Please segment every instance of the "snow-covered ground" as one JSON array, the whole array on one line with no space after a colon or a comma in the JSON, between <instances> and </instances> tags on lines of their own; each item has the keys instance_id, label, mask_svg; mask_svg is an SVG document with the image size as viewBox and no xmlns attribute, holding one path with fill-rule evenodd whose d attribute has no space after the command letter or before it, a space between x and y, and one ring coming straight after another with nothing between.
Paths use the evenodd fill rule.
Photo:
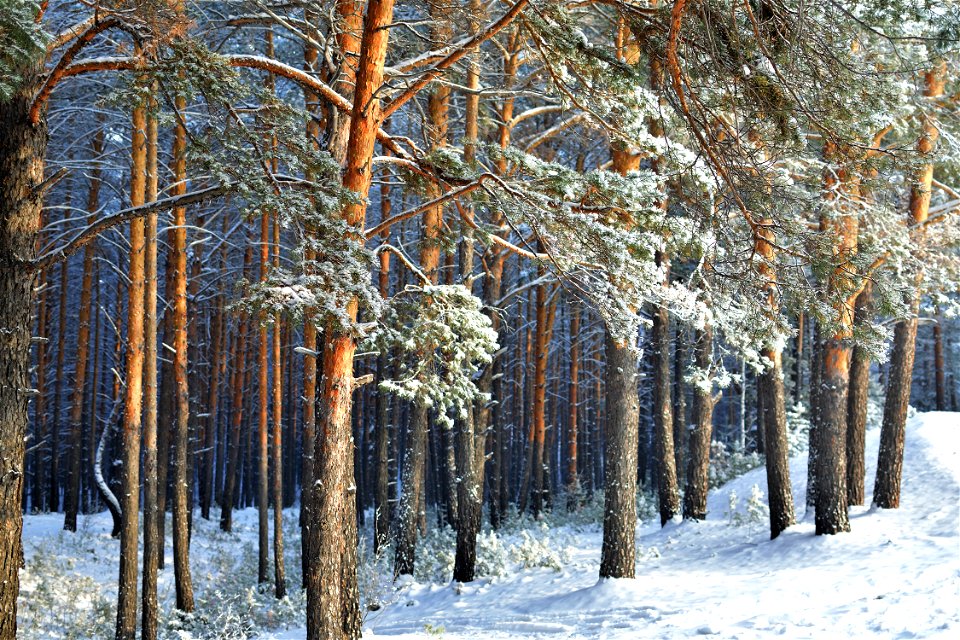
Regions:
<instances>
[{"instance_id":1,"label":"snow-covered ground","mask_svg":"<svg viewBox=\"0 0 960 640\"><path fill-rule=\"evenodd\" d=\"M960 638L960 414L926 412L908 424L901 510L883 511L862 507L851 508L852 533L817 538L810 518L803 518L806 456L794 457L790 469L801 522L769 542L762 506L753 487L765 488L764 469L756 469L711 493L707 522L639 526L637 580L596 581L601 537L597 526L564 526L509 533L484 543L505 559L497 575L464 585L418 582L395 587L373 575L387 562L368 564L361 574L368 600L383 600L384 606L365 614L364 638L670 638L710 635L720 638ZM83 638L109 630L116 579L116 542L108 539L109 517L97 515L84 519L80 537L59 532L60 517L28 516L25 527L27 567L21 604L31 637L63 637L54 621L74 617L81 611L97 613L104 621ZM303 639L301 594L281 604L249 587L255 577L255 516L249 511L238 514L236 534L220 534L213 523L199 523L192 546L201 615L166 627L172 637L228 637L258 632L275 640ZM870 502L879 432L868 431L867 498ZM170 606L172 571L166 570L161 580L161 598ZM290 532L295 532L295 514L290 514ZM562 559L562 569L537 566L555 564ZM296 540L288 537L287 548L296 548ZM297 557L288 558L288 574Z\"/></svg>"}]
</instances>

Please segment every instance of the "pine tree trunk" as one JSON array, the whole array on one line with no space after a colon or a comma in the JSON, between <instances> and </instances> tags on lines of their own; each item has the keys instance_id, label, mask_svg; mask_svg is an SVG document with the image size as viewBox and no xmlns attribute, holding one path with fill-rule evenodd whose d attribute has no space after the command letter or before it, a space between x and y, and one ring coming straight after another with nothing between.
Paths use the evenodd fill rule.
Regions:
<instances>
[{"instance_id":1,"label":"pine tree trunk","mask_svg":"<svg viewBox=\"0 0 960 640\"><path fill-rule=\"evenodd\" d=\"M763 356L772 362L773 366L766 369L760 374L758 392L763 398L764 409L762 422L767 482L771 540L776 537L795 522L794 507L789 470L789 454L785 408L785 391L784 387L781 351L777 348L768 348L763 351Z\"/></svg>"},{"instance_id":2,"label":"pine tree trunk","mask_svg":"<svg viewBox=\"0 0 960 640\"><path fill-rule=\"evenodd\" d=\"M32 92L24 91L0 103L0 326L5 328L0 334L0 471L0 640L14 640L17 634L16 610L19 587L19 572L23 559L21 542L22 522L22 496L24 476L24 441L28 419L28 400L30 396L30 376L31 312L35 274L25 264L33 259L42 211L42 200L33 196L33 190L43 181L43 164L47 141L46 122L42 118L38 124L30 124L28 117Z\"/></svg>"},{"instance_id":3,"label":"pine tree trunk","mask_svg":"<svg viewBox=\"0 0 960 640\"><path fill-rule=\"evenodd\" d=\"M947 411L946 392L946 383L944 349L942 332L943 316L938 308L933 327L934 350L935 387L936 411Z\"/></svg>"},{"instance_id":4,"label":"pine tree trunk","mask_svg":"<svg viewBox=\"0 0 960 640\"><path fill-rule=\"evenodd\" d=\"M173 553L176 593L176 605L179 610L189 612L195 608L189 564L189 493L191 473L188 465L190 458L190 417L191 413L188 374L187 248L186 211L183 207L173 209L172 261L173 297L171 302L173 314L173 369L175 408L172 508L173 540ZM182 125L177 125L173 145L174 171L172 193L176 196L186 192L186 131ZM178 110L183 112L186 107L183 97L178 97Z\"/></svg>"},{"instance_id":5,"label":"pine tree trunk","mask_svg":"<svg viewBox=\"0 0 960 640\"><path fill-rule=\"evenodd\" d=\"M676 333L674 366L673 377L673 392L674 414L673 426L675 467L678 479L678 485L683 482L684 459L686 446L687 426L686 389L684 378L684 350L683 345L685 341L683 328L678 320L676 324Z\"/></svg>"},{"instance_id":6,"label":"pine tree trunk","mask_svg":"<svg viewBox=\"0 0 960 640\"><path fill-rule=\"evenodd\" d=\"M70 417L70 432L68 450L68 482L64 503L65 518L64 523L64 530L75 532L77 525L77 516L80 506L81 478L81 466L83 455L83 414L87 371L90 343L90 327L94 264L96 241L91 241L84 247L80 307L78 313L78 324L75 375L71 398ZM99 164L95 164L91 170L87 201L88 223L93 223L99 204L99 194L101 183L101 169ZM104 131L101 127L95 135L92 147L93 155L99 158L102 153L104 142ZM97 421L94 414L91 421L91 430Z\"/></svg>"},{"instance_id":7,"label":"pine tree trunk","mask_svg":"<svg viewBox=\"0 0 960 640\"><path fill-rule=\"evenodd\" d=\"M144 370L143 459L143 557L141 639L153 640L157 637L158 611L157 595L158 551L159 546L157 520L158 513L157 452L158 401L157 390L157 362L158 352L157 305L157 214L150 214L145 221L144 356ZM145 201L150 202L156 200L158 191L157 156L157 117L150 115L147 121L147 148Z\"/></svg>"},{"instance_id":8,"label":"pine tree trunk","mask_svg":"<svg viewBox=\"0 0 960 640\"><path fill-rule=\"evenodd\" d=\"M91 393L90 397L87 438L85 445L87 451L85 468L89 471L82 476L85 480L85 508L88 513L96 512L99 508L95 477L93 469L95 460L97 445L97 436L99 421L99 398L101 391L101 354L105 351L101 338L101 309L103 305L101 294L99 263L94 263L94 295L93 308L95 312L93 318L94 327L93 344L93 357L91 377Z\"/></svg>"},{"instance_id":9,"label":"pine tree trunk","mask_svg":"<svg viewBox=\"0 0 960 640\"><path fill-rule=\"evenodd\" d=\"M794 404L800 404L802 392L802 367L804 356L805 313L801 311L797 315L797 334L795 340L795 355L793 377L793 400Z\"/></svg>"},{"instance_id":10,"label":"pine tree trunk","mask_svg":"<svg viewBox=\"0 0 960 640\"><path fill-rule=\"evenodd\" d=\"M671 401L669 334L669 321L666 308L658 305L653 314L652 340L654 375L654 390L653 397L654 407L655 445L659 507L661 524L664 525L680 512L680 504L675 463L673 435L673 419Z\"/></svg>"},{"instance_id":11,"label":"pine tree trunk","mask_svg":"<svg viewBox=\"0 0 960 640\"><path fill-rule=\"evenodd\" d=\"M126 380L124 396L122 461L120 503L122 523L120 535L120 560L116 636L117 640L135 640L137 626L138 528L139 524L141 417L144 355L144 308L145 222L141 217L130 221L130 244L127 329ZM139 106L134 109L132 121L132 167L130 181L130 202L133 207L144 203L146 163L146 106Z\"/></svg>"},{"instance_id":12,"label":"pine tree trunk","mask_svg":"<svg viewBox=\"0 0 960 640\"><path fill-rule=\"evenodd\" d=\"M819 389L817 394L816 507L815 519L817 535L850 531L848 512L846 466L847 411L854 317L855 296L859 293L851 274L855 271L852 262L857 250L859 224L857 217L838 196L841 192L854 199L861 196L857 169L844 151L831 144L825 145L824 154L827 159L839 161L839 167L826 173L824 193L828 206L820 221L821 231L829 233L833 239L832 256L834 267L826 284L833 308L833 333L823 339L819 361L820 369Z\"/></svg>"},{"instance_id":13,"label":"pine tree trunk","mask_svg":"<svg viewBox=\"0 0 960 640\"><path fill-rule=\"evenodd\" d=\"M461 475L458 490L459 511L453 580L461 582L471 582L475 576L477 540L481 525L484 488L485 456L487 436L491 421L491 411L488 401L480 400L466 410L466 418L457 420L458 467ZM476 167L476 146L479 135L479 97L481 62L479 54L475 53L469 57L467 76L467 93L465 97L464 161L468 166ZM475 240L472 226L465 225L461 246L460 281L472 291L474 264ZM484 15L480 0L470 0L470 33L476 34ZM489 377L493 367L492 361L482 372L478 388L489 387L489 380L483 383L483 376ZM472 222L474 214L473 208L468 206L463 210ZM492 320L494 331L498 328Z\"/></svg>"},{"instance_id":14,"label":"pine tree trunk","mask_svg":"<svg viewBox=\"0 0 960 640\"><path fill-rule=\"evenodd\" d=\"M921 269L916 275L910 306L910 316L896 324L886 395L873 503L882 508L899 508L900 500L904 442L916 347L917 321L923 276ZM932 114L925 114L923 121L923 134L917 144L917 152L928 161L919 168L911 190L908 222L915 228L914 239L922 245L924 233L923 225L928 220L934 167L931 157L935 150L940 131ZM947 63L943 62L925 74L925 98L935 98L943 95Z\"/></svg>"},{"instance_id":15,"label":"pine tree trunk","mask_svg":"<svg viewBox=\"0 0 960 640\"><path fill-rule=\"evenodd\" d=\"M176 427L176 403L173 359L168 354L162 359L161 370L161 379L159 393L157 458L158 456L157 479L158 490L157 509L158 569L165 569L166 515L169 491L169 474L171 457L170 453L171 439ZM169 229L167 233L167 248L164 273L165 280L164 298L168 303L174 299L174 273L173 260L174 230ZM173 310L169 307L164 310L163 321L163 339L165 345L170 346L174 337Z\"/></svg>"},{"instance_id":16,"label":"pine tree trunk","mask_svg":"<svg viewBox=\"0 0 960 640\"><path fill-rule=\"evenodd\" d=\"M709 460L713 423L714 398L711 386L703 386L698 384L694 386L694 402L693 406L695 422L688 441L687 477L684 496L683 513L684 518L703 520L707 517L707 497L709 489ZM713 363L713 332L710 324L705 324L703 329L697 331L694 346L696 368L711 381L711 370Z\"/></svg>"},{"instance_id":17,"label":"pine tree trunk","mask_svg":"<svg viewBox=\"0 0 960 640\"><path fill-rule=\"evenodd\" d=\"M221 509L220 528L228 533L232 530L232 512L237 495L236 486L238 477L244 409L244 389L246 384L247 337L249 324L246 312L241 312L238 321L238 335L235 342L235 350L233 356L233 369L231 386L232 392L228 450ZM252 262L253 249L252 244L248 244L244 259L244 274L248 271L249 266Z\"/></svg>"},{"instance_id":18,"label":"pine tree trunk","mask_svg":"<svg viewBox=\"0 0 960 640\"><path fill-rule=\"evenodd\" d=\"M376 485L374 505L375 512L374 527L374 552L378 553L380 549L389 543L391 517L389 499L390 471L389 467L390 439L389 411L390 397L386 391L376 388L376 442L375 446L376 466ZM384 300L389 299L390 251L381 251L379 255L379 270L378 277L379 293ZM385 181L381 188L380 214L383 221L389 218L392 206L389 182ZM379 382L388 378L389 358L387 353L382 353L377 358L376 377ZM386 230L380 235L384 243L389 241L390 230Z\"/></svg>"},{"instance_id":19,"label":"pine tree trunk","mask_svg":"<svg viewBox=\"0 0 960 640\"><path fill-rule=\"evenodd\" d=\"M639 405L636 380L637 358L632 346L608 336L606 342L606 389L607 395L606 456L603 533L600 572L600 578L635 578L635 551L637 468Z\"/></svg>"},{"instance_id":20,"label":"pine tree trunk","mask_svg":"<svg viewBox=\"0 0 960 640\"><path fill-rule=\"evenodd\" d=\"M265 317L262 312L259 317L258 350L257 368L258 372L258 418L257 441L257 500L258 522L258 583L262 584L269 581L269 487L268 468L269 462L268 439L269 386L268 357L268 331L265 324ZM265 212L261 217L259 276L261 284L266 281L268 265L270 261L269 250L269 217Z\"/></svg>"},{"instance_id":21,"label":"pine tree trunk","mask_svg":"<svg viewBox=\"0 0 960 640\"><path fill-rule=\"evenodd\" d=\"M580 487L578 473L578 425L580 340L580 308L576 301L571 301L570 339L571 343L570 350L569 386L568 397L569 406L567 442L567 510L576 510L579 506Z\"/></svg>"},{"instance_id":22,"label":"pine tree trunk","mask_svg":"<svg viewBox=\"0 0 960 640\"><path fill-rule=\"evenodd\" d=\"M50 456L48 462L48 508L50 512L57 512L60 508L60 433L62 422L62 392L64 377L66 334L67 294L69 283L68 261L64 260L60 266L60 286L58 307L57 354L55 366L53 408L53 418L50 424L49 443Z\"/></svg>"},{"instance_id":23,"label":"pine tree trunk","mask_svg":"<svg viewBox=\"0 0 960 640\"><path fill-rule=\"evenodd\" d=\"M810 426L808 437L807 486L805 497L806 515L815 510L817 490L816 474L819 446L818 432L820 421L820 409L819 398L821 387L821 365L823 346L819 322L814 328L813 335L813 350L811 360L809 401L810 413Z\"/></svg>"},{"instance_id":24,"label":"pine tree trunk","mask_svg":"<svg viewBox=\"0 0 960 640\"><path fill-rule=\"evenodd\" d=\"M761 350L761 354L770 364L757 376L758 418L758 443L762 439L766 465L770 529L771 540L795 522L794 506L789 471L789 451L787 437L784 379L781 347L768 344ZM755 247L758 255L764 259L757 264L757 271L763 279L767 297L767 306L771 317L780 313L779 294L777 286L776 256L773 219L761 218L759 230L755 235Z\"/></svg>"},{"instance_id":25,"label":"pine tree trunk","mask_svg":"<svg viewBox=\"0 0 960 640\"><path fill-rule=\"evenodd\" d=\"M210 510L213 502L216 443L219 409L220 382L224 359L225 326L224 317L224 301L221 293L216 299L216 309L212 322L211 346L208 390L207 397L207 415L205 419L202 468L201 469L200 496L201 516L206 520L210 520ZM224 271L221 263L220 272Z\"/></svg>"},{"instance_id":26,"label":"pine tree trunk","mask_svg":"<svg viewBox=\"0 0 960 640\"><path fill-rule=\"evenodd\" d=\"M534 365L533 388L532 421L531 431L532 435L532 454L530 467L532 482L531 514L536 520L543 508L544 473L545 415L546 391L547 347L548 320L547 315L547 289L545 284L541 284L536 287L536 296L535 309L536 325L533 343L533 357ZM537 274L542 276L544 272L541 267Z\"/></svg>"},{"instance_id":27,"label":"pine tree trunk","mask_svg":"<svg viewBox=\"0 0 960 640\"><path fill-rule=\"evenodd\" d=\"M274 543L273 547L274 563L275 594L278 599L282 599L286 594L285 571L283 552L283 444L282 440L283 372L281 353L281 335L282 319L279 312L274 315L272 340L273 376L273 399L272 452L273 468L272 491L274 514ZM280 224L278 216L274 213L273 236L273 245L274 249L273 262L274 268L278 269L280 265Z\"/></svg>"},{"instance_id":28,"label":"pine tree trunk","mask_svg":"<svg viewBox=\"0 0 960 640\"><path fill-rule=\"evenodd\" d=\"M361 627L357 578L357 540L355 502L350 492L354 483L352 466L350 420L355 340L349 332L331 326L328 342L324 350L320 394L326 408L321 418L314 459L315 485L323 489L315 491L311 547L315 550L307 582L307 640L359 639ZM379 102L375 96L382 83L389 31L386 27L392 22L394 0L370 0L364 21L344 175L344 186L360 195L360 201L345 207L344 218L350 225L362 225L366 214L364 200L368 196L372 174L371 167L377 131L380 125ZM351 304L350 313L355 316L357 307Z\"/></svg>"},{"instance_id":29,"label":"pine tree trunk","mask_svg":"<svg viewBox=\"0 0 960 640\"><path fill-rule=\"evenodd\" d=\"M846 452L847 460L847 484L848 504L853 505L863 505L865 500L865 446L867 407L869 387L869 376L871 363L869 353L862 345L856 345L853 350L850 378L850 387L848 392ZM862 326L870 321L872 298L872 282L868 280L855 305L855 325Z\"/></svg>"},{"instance_id":30,"label":"pine tree trunk","mask_svg":"<svg viewBox=\"0 0 960 640\"><path fill-rule=\"evenodd\" d=\"M301 588L306 588L312 554L309 544L312 539L310 528L312 524L311 510L312 506L312 488L314 473L314 462L313 458L316 438L316 402L318 349L317 330L312 310L308 309L304 318L303 343L305 354L303 368L303 418L300 510L301 544ZM321 111L321 106L318 94L305 89L304 96L307 111L313 116L318 116ZM306 126L306 136L313 146L317 148L321 131L317 117L311 117ZM319 58L319 49L308 43L304 48L304 63L307 69L315 69ZM319 19L315 10L305 8L305 20L310 24L314 24ZM313 249L307 249L304 256L307 264L316 259Z\"/></svg>"},{"instance_id":31,"label":"pine tree trunk","mask_svg":"<svg viewBox=\"0 0 960 640\"><path fill-rule=\"evenodd\" d=\"M405 459L403 465L403 476L401 480L402 491L397 516L398 521L394 572L395 576L412 575L414 570L417 528L420 506L423 502L422 495L423 488L421 481L424 471L428 430L427 407L421 402L415 402L407 436L407 446Z\"/></svg>"}]
</instances>

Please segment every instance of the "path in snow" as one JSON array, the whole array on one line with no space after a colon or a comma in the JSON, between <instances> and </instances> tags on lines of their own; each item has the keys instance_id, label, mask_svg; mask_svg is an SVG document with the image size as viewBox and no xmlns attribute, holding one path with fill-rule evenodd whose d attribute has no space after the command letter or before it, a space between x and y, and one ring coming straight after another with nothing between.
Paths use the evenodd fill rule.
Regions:
<instances>
[{"instance_id":1,"label":"path in snow","mask_svg":"<svg viewBox=\"0 0 960 640\"><path fill-rule=\"evenodd\" d=\"M570 558L563 572L531 568L465 585L412 584L396 589L387 583L385 597L392 603L365 616L364 638L530 639L537 638L676 638L710 635L719 638L960 638L960 413L926 413L908 424L901 510L882 511L857 506L851 510L852 533L826 537L815 537L812 520L807 518L769 542L766 521L737 526L728 517L730 491L739 495L741 516L753 485L765 489L765 470L759 467L710 494L708 521L639 527L637 580L597 582L601 537L598 527L561 527L548 532L550 544L567 544ZM78 534L62 533L62 514L28 515L24 531L26 562L20 600L23 638L63 638L68 627L75 638L112 637L119 544L109 537L109 514L82 516ZM214 522L197 519L190 553L199 610L189 626L172 628L173 570L161 571L159 590L165 629L178 638L221 638L228 623L244 637L257 630L291 623L297 627L263 636L275 640L302 640L303 596L290 575L290 599L276 602L270 589L256 591L256 511L249 508L235 513L234 534L221 533ZM805 489L806 455L791 460L794 498L802 517ZM289 574L297 574L297 514L288 514L287 566ZM871 497L880 430L867 434L867 499Z\"/></svg>"},{"instance_id":2,"label":"path in snow","mask_svg":"<svg viewBox=\"0 0 960 640\"><path fill-rule=\"evenodd\" d=\"M765 490L765 470L758 468L710 494L708 521L643 527L638 532L637 580L598 581L600 533L573 534L573 561L563 573L540 569L463 586L411 585L400 592L397 602L367 616L364 637L425 638L442 628L443 638L670 638L710 635L720 638L925 638L960 638L960 414L929 413L916 416L908 425L901 509L888 511L859 507L851 508L852 533L834 536L815 537L812 520L806 518L770 542L765 524L733 527L726 517L730 490L736 491L742 506L755 483ZM805 455L791 460L794 498L802 517L807 459ZM867 439L867 501L871 498L880 430L871 430ZM300 638L300 630L276 636L280 638Z\"/></svg>"}]
</instances>

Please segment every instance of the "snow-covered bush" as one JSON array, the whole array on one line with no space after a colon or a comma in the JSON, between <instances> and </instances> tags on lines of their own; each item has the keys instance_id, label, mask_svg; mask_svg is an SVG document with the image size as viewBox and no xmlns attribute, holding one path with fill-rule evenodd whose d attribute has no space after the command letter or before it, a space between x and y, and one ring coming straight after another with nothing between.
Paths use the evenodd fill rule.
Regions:
<instances>
[{"instance_id":1,"label":"snow-covered bush","mask_svg":"<svg viewBox=\"0 0 960 640\"><path fill-rule=\"evenodd\" d=\"M788 448L791 456L804 452L808 449L809 441L809 437L810 421L806 406L800 402L787 407L786 413Z\"/></svg>"},{"instance_id":2,"label":"snow-covered bush","mask_svg":"<svg viewBox=\"0 0 960 640\"><path fill-rule=\"evenodd\" d=\"M419 539L416 550L416 558L414 576L417 581L424 582L444 583L449 581L452 575L455 562L456 532L448 527L432 527L428 529L427 534Z\"/></svg>"},{"instance_id":3,"label":"snow-covered bush","mask_svg":"<svg viewBox=\"0 0 960 640\"><path fill-rule=\"evenodd\" d=\"M709 488L716 488L741 475L763 464L763 457L755 452L746 453L732 448L718 442L712 442L711 447L709 473Z\"/></svg>"},{"instance_id":4,"label":"snow-covered bush","mask_svg":"<svg viewBox=\"0 0 960 640\"><path fill-rule=\"evenodd\" d=\"M532 568L539 567L550 568L556 571L561 571L569 560L569 555L566 544L552 536L550 528L544 523L540 524L538 535L532 535L530 531L525 529L520 532L520 542L510 546L509 551L510 559L521 568Z\"/></svg>"},{"instance_id":5,"label":"snow-covered bush","mask_svg":"<svg viewBox=\"0 0 960 640\"><path fill-rule=\"evenodd\" d=\"M483 576L503 576L507 574L507 552L502 538L493 530L479 533L477 540L477 551L476 574Z\"/></svg>"},{"instance_id":6,"label":"snow-covered bush","mask_svg":"<svg viewBox=\"0 0 960 640\"><path fill-rule=\"evenodd\" d=\"M31 554L21 575L21 586L18 611L19 636L26 638L44 638L72 640L112 636L114 630L116 611L115 597L105 593L101 585L77 567L78 560L57 541L52 540L40 546ZM95 541L82 531L74 535L84 537L82 548L94 549ZM61 541L71 534L60 534Z\"/></svg>"},{"instance_id":7,"label":"snow-covered bush","mask_svg":"<svg viewBox=\"0 0 960 640\"><path fill-rule=\"evenodd\" d=\"M756 483L751 488L751 494L741 510L738 497L734 490L730 491L728 498L728 510L726 516L729 523L735 526L750 526L768 523L769 511L763 492Z\"/></svg>"},{"instance_id":8,"label":"snow-covered bush","mask_svg":"<svg viewBox=\"0 0 960 640\"><path fill-rule=\"evenodd\" d=\"M395 592L392 579L392 567L394 556L394 547L390 544L382 546L376 554L373 553L371 541L369 537L364 536L361 540L358 550L357 574L361 605L361 611L363 615L370 611L375 611L392 602L392 596Z\"/></svg>"}]
</instances>

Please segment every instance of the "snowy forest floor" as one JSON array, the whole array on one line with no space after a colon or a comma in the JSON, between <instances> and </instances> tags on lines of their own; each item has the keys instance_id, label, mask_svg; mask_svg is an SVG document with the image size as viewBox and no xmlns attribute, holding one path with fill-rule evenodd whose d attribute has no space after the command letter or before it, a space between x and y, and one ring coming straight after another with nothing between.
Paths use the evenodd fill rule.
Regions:
<instances>
[{"instance_id":1,"label":"snowy forest floor","mask_svg":"<svg viewBox=\"0 0 960 640\"><path fill-rule=\"evenodd\" d=\"M884 511L863 507L851 507L852 533L816 538L811 516L803 517L807 456L792 458L791 473L800 523L769 542L764 503L753 486L766 487L764 468L755 469L710 493L708 521L659 526L653 521L638 525L637 580L597 581L601 541L600 527L583 518L535 523L521 521L497 535L486 533L480 539L481 570L488 575L466 586L448 582L453 553L453 536L434 529L418 553L418 579L395 587L389 580L390 558L362 557L360 579L365 604L378 607L365 612L364 638L670 638L710 635L719 638L947 638L960 637L960 413L917 414L908 424L901 510ZM199 612L185 617L172 616L173 574L168 540L167 567L160 575L161 636L180 639L261 637L282 640L304 638L296 511L288 513L286 543L289 598L278 602L269 589L256 590L256 512L248 509L235 515L235 533L226 534L196 516L191 556ZM22 638L95 638L112 636L119 543L109 537L109 515L99 514L82 518L79 534L61 533L62 515L32 515L25 518L25 566L20 604ZM867 503L871 497L880 430L867 434Z\"/></svg>"}]
</instances>

